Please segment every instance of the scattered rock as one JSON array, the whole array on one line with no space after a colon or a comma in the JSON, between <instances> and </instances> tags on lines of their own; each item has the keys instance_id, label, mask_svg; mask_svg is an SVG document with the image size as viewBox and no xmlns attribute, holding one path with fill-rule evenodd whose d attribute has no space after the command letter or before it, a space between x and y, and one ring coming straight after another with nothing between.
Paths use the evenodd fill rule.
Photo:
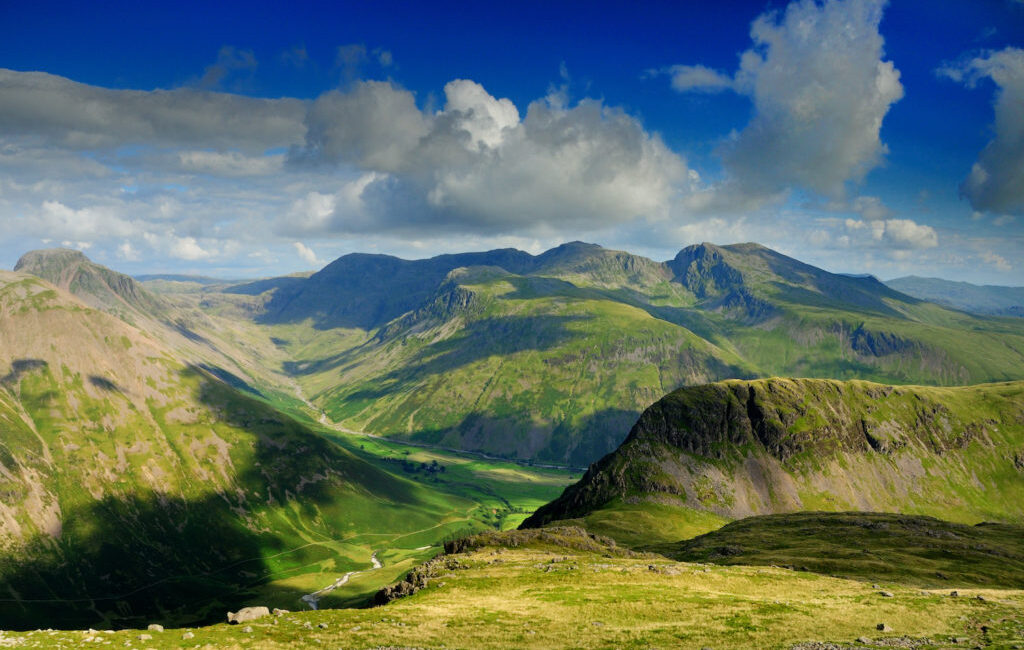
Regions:
<instances>
[{"instance_id":1,"label":"scattered rock","mask_svg":"<svg viewBox=\"0 0 1024 650\"><path fill-rule=\"evenodd\" d=\"M276 617L286 614L288 614L291 612L288 610L277 608L272 609L272 614Z\"/></svg>"},{"instance_id":2,"label":"scattered rock","mask_svg":"<svg viewBox=\"0 0 1024 650\"><path fill-rule=\"evenodd\" d=\"M312 630L313 628L312 624L308 621L307 621L303 623L302 628L306 630Z\"/></svg>"},{"instance_id":3,"label":"scattered rock","mask_svg":"<svg viewBox=\"0 0 1024 650\"><path fill-rule=\"evenodd\" d=\"M958 591L954 590L952 591L951 591L949 595L952 597L957 597L959 596Z\"/></svg>"},{"instance_id":4,"label":"scattered rock","mask_svg":"<svg viewBox=\"0 0 1024 650\"><path fill-rule=\"evenodd\" d=\"M155 624L149 624L147 630L150 631L158 632L162 632L164 631L164 627L160 624L159 624L153 623Z\"/></svg>"},{"instance_id":5,"label":"scattered rock","mask_svg":"<svg viewBox=\"0 0 1024 650\"><path fill-rule=\"evenodd\" d=\"M894 594L888 591L881 591L879 592L882 597L890 598L894 597Z\"/></svg>"},{"instance_id":6,"label":"scattered rock","mask_svg":"<svg viewBox=\"0 0 1024 650\"><path fill-rule=\"evenodd\" d=\"M328 629L329 625L325 622L321 622L316 626L320 629Z\"/></svg>"},{"instance_id":7,"label":"scattered rock","mask_svg":"<svg viewBox=\"0 0 1024 650\"><path fill-rule=\"evenodd\" d=\"M185 640L189 640L194 638L195 636L193 632L189 631L187 631L182 635L182 639Z\"/></svg>"},{"instance_id":8,"label":"scattered rock","mask_svg":"<svg viewBox=\"0 0 1024 650\"><path fill-rule=\"evenodd\" d=\"M977 600L984 602L987 600L983 595L980 594L976 596Z\"/></svg>"},{"instance_id":9,"label":"scattered rock","mask_svg":"<svg viewBox=\"0 0 1024 650\"><path fill-rule=\"evenodd\" d=\"M152 640L152 635L143 633L144 634L139 634L136 638L141 641L145 641Z\"/></svg>"},{"instance_id":10,"label":"scattered rock","mask_svg":"<svg viewBox=\"0 0 1024 650\"><path fill-rule=\"evenodd\" d=\"M884 623L878 623L875 628L879 631L886 632L890 632L894 630L888 625L889 624Z\"/></svg>"},{"instance_id":11,"label":"scattered rock","mask_svg":"<svg viewBox=\"0 0 1024 650\"><path fill-rule=\"evenodd\" d=\"M968 643L969 639L962 637L954 637L950 639L953 644L957 644Z\"/></svg>"},{"instance_id":12,"label":"scattered rock","mask_svg":"<svg viewBox=\"0 0 1024 650\"><path fill-rule=\"evenodd\" d=\"M856 639L857 643L865 644L869 644L873 642L868 638L864 636L860 636L857 640Z\"/></svg>"},{"instance_id":13,"label":"scattered rock","mask_svg":"<svg viewBox=\"0 0 1024 650\"><path fill-rule=\"evenodd\" d=\"M246 623L270 615L270 610L264 606L253 606L243 608L237 612L228 612L227 617L228 624L237 624Z\"/></svg>"},{"instance_id":14,"label":"scattered rock","mask_svg":"<svg viewBox=\"0 0 1024 650\"><path fill-rule=\"evenodd\" d=\"M253 627L248 625L243 628L242 627L242 632L247 633L252 633L253 631Z\"/></svg>"}]
</instances>

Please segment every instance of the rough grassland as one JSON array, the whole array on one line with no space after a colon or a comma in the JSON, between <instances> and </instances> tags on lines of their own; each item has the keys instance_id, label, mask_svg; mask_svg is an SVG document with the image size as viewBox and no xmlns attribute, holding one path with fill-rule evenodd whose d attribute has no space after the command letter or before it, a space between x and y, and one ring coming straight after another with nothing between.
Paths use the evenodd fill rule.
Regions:
<instances>
[{"instance_id":1,"label":"rough grassland","mask_svg":"<svg viewBox=\"0 0 1024 650\"><path fill-rule=\"evenodd\" d=\"M917 647L1008 647L1024 642L1024 591L999 589L960 589L960 597L887 583L881 586L893 595L888 598L870 584L771 567L730 567L674 562L658 557L621 557L610 550L591 552L540 544L512 548L488 547L452 557L422 591L379 608L296 613L262 619L245 626L216 625L195 630L7 633L4 642L15 647L76 648L95 644L163 648L278 648L311 647L377 648L390 647L449 648L791 648L810 641L832 642L843 648ZM883 622L888 631L876 629Z\"/></svg>"}]
</instances>

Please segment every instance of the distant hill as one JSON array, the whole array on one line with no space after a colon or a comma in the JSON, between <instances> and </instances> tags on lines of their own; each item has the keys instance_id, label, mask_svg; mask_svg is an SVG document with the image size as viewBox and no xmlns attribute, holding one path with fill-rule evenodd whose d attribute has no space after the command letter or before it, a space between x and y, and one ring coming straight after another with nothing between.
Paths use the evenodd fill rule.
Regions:
<instances>
[{"instance_id":1,"label":"distant hill","mask_svg":"<svg viewBox=\"0 0 1024 650\"><path fill-rule=\"evenodd\" d=\"M174 282L196 283L202 285L228 284L233 282L232 280L220 279L207 276L182 274L143 274L134 276L135 280L141 282L161 281Z\"/></svg>"},{"instance_id":2,"label":"distant hill","mask_svg":"<svg viewBox=\"0 0 1024 650\"><path fill-rule=\"evenodd\" d=\"M989 285L976 285L964 282L914 276L908 276L887 281L886 285L896 290L918 298L953 308L980 314L1004 316L1024 317L1024 287L1013 287Z\"/></svg>"},{"instance_id":3,"label":"distant hill","mask_svg":"<svg viewBox=\"0 0 1024 650\"><path fill-rule=\"evenodd\" d=\"M707 519L706 513L725 519L808 510L857 510L925 514L962 522L995 521L1024 522L1024 381L955 388L883 385L866 382L775 378L751 381L729 381L675 390L645 411L618 449L591 466L582 479L523 523L528 528L563 520L608 521L617 510L627 518L642 516L644 503L659 509L660 518Z\"/></svg>"}]
</instances>

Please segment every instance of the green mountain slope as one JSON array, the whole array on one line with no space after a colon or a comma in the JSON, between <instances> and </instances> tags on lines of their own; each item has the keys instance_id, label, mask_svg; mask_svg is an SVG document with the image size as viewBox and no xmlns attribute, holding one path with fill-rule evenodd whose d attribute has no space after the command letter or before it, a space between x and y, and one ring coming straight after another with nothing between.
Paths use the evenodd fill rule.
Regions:
<instances>
[{"instance_id":1,"label":"green mountain slope","mask_svg":"<svg viewBox=\"0 0 1024 650\"><path fill-rule=\"evenodd\" d=\"M397 476L340 447L197 366L182 364L177 353L157 339L37 278L3 271L0 275L0 555L0 628L141 624L155 617L168 621L219 619L225 609L240 606L257 591L281 607L298 608L302 575L327 569L336 572L369 568L372 550L392 550L392 541L411 533L434 532L407 541L418 547L451 529L468 527L475 502Z\"/></svg>"},{"instance_id":2,"label":"green mountain slope","mask_svg":"<svg viewBox=\"0 0 1024 650\"><path fill-rule=\"evenodd\" d=\"M381 256L345 256L312 277L269 289L263 296L267 309L255 318L267 324L289 361L285 366L315 405L346 428L525 459L585 465L614 448L635 417L660 396L679 387L729 378L788 375L947 385L1019 379L1024 365L1024 323L959 313L902 294L871 278L831 274L755 244L690 246L666 263L574 241L534 257L514 251L445 256L412 262Z\"/></svg>"},{"instance_id":3,"label":"green mountain slope","mask_svg":"<svg viewBox=\"0 0 1024 650\"><path fill-rule=\"evenodd\" d=\"M1002 316L1024 317L1024 287L1014 287L987 285L975 285L970 283L914 276L908 276L887 281L886 285L896 290L915 297L949 307L975 313Z\"/></svg>"},{"instance_id":4,"label":"green mountain slope","mask_svg":"<svg viewBox=\"0 0 1024 650\"><path fill-rule=\"evenodd\" d=\"M647 504L665 508L663 516L685 521L704 511L725 519L802 510L862 510L928 514L960 522L1024 521L1024 381L956 388L886 386L867 382L776 378L752 381L730 381L676 390L646 410L619 449L592 465L580 482L567 489L560 498L540 509L523 524L528 528L554 521L620 513L625 520L636 519Z\"/></svg>"}]
</instances>

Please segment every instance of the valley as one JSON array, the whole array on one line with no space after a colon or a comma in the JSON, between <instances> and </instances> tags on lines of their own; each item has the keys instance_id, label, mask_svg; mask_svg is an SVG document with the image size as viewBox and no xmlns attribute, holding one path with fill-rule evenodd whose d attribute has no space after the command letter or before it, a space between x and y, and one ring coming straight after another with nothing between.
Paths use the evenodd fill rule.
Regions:
<instances>
[{"instance_id":1,"label":"valley","mask_svg":"<svg viewBox=\"0 0 1024 650\"><path fill-rule=\"evenodd\" d=\"M666 263L574 241L536 256L510 249L410 261L381 255L346 255L317 273L239 282L175 276L137 281L67 250L35 251L0 277L0 491L0 626L11 645L136 642L150 622L169 628L146 639L146 647L318 645L342 633L354 645L546 646L767 645L874 640L874 618L915 647L940 647L951 637L1015 639L1021 624L1018 534L1024 500L1024 321L958 312L901 294L872 278L833 275L754 244L689 246ZM863 529L852 510L937 517L936 524L912 523L891 546L852 534ZM252 624L252 633L218 624L226 612L253 603L295 612ZM367 610L384 586L450 564L405 598ZM899 572L899 567L938 552L950 556L921 573ZM883 582L898 598L876 607L868 581ZM30 632L52 627L137 630L122 632ZM832 558L836 535L859 544ZM707 607L716 623L690 631ZM946 587L986 598L950 600ZM811 510L819 525L791 519ZM644 625L629 625L646 602Z\"/></svg>"}]
</instances>

